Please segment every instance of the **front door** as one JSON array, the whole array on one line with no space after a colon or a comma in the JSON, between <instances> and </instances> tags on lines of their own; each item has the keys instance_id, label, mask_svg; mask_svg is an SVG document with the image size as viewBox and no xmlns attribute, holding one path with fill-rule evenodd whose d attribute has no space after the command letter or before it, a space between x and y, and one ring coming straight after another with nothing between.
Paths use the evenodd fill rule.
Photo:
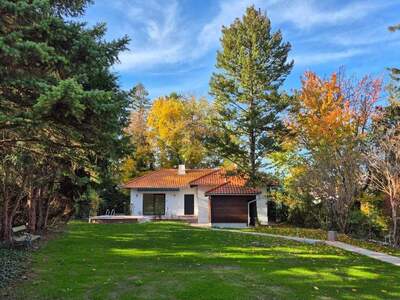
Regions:
<instances>
[{"instance_id":1,"label":"front door","mask_svg":"<svg viewBox=\"0 0 400 300\"><path fill-rule=\"evenodd\" d=\"M194 215L194 195L192 194L185 194L184 197L184 214L187 215Z\"/></svg>"}]
</instances>

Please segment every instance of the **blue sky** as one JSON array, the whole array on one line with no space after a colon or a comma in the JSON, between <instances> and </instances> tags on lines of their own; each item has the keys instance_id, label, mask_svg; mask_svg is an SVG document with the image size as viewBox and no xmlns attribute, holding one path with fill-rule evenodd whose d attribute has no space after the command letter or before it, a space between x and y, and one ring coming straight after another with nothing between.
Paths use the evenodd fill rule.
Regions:
<instances>
[{"instance_id":1,"label":"blue sky","mask_svg":"<svg viewBox=\"0 0 400 300\"><path fill-rule=\"evenodd\" d=\"M222 25L228 25L237 17L242 17L246 7L253 4L266 12L271 19L273 30L281 29L285 41L291 42L292 48L290 57L295 60L294 69L287 79L284 86L288 91L300 87L300 76L307 70L312 70L325 77L343 65L346 69L346 73L360 76L367 74L387 78L387 67L400 65L398 49L400 45L400 32L394 33L388 32L387 27L400 22L400 0L357 0L353 1L339 0L334 1L302 0L116 0L97 0L87 11L83 19L90 25L100 22L106 22L108 27L107 39L118 38L125 34L130 37L130 50L120 55L121 63L114 68L119 75L121 86L125 89L129 89L138 82L142 82L148 90L152 98L174 92L208 97L208 84L215 65L216 52L220 46L219 41Z\"/></svg>"}]
</instances>

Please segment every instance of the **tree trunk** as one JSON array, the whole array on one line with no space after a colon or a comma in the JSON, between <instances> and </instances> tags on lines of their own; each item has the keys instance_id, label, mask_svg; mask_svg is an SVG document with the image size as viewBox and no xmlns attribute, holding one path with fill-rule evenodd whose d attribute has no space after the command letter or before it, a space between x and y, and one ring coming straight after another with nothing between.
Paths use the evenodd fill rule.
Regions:
<instances>
[{"instance_id":1,"label":"tree trunk","mask_svg":"<svg viewBox=\"0 0 400 300\"><path fill-rule=\"evenodd\" d=\"M48 200L47 199L45 209L45 213L43 225L43 229L46 230L48 225L48 221L50 208L50 205L52 201Z\"/></svg>"},{"instance_id":2,"label":"tree trunk","mask_svg":"<svg viewBox=\"0 0 400 300\"><path fill-rule=\"evenodd\" d=\"M0 240L2 240L6 242L7 243L12 243L12 231L13 221L19 207L22 199L23 199L23 195L19 195L18 197L11 198L6 195L4 197L4 204L2 208L1 217L1 223Z\"/></svg>"},{"instance_id":3,"label":"tree trunk","mask_svg":"<svg viewBox=\"0 0 400 300\"><path fill-rule=\"evenodd\" d=\"M397 207L393 205L392 206L392 214L393 230L392 234L393 240L394 245L397 246L399 245L398 226L397 213Z\"/></svg>"},{"instance_id":4,"label":"tree trunk","mask_svg":"<svg viewBox=\"0 0 400 300\"><path fill-rule=\"evenodd\" d=\"M37 220L36 229L40 231L43 230L44 216L44 203L43 199L44 193L41 193L38 198L37 201Z\"/></svg>"},{"instance_id":5,"label":"tree trunk","mask_svg":"<svg viewBox=\"0 0 400 300\"><path fill-rule=\"evenodd\" d=\"M36 196L37 190L31 189L28 195L28 231L33 234L36 232L37 216L36 218L37 204L37 194Z\"/></svg>"},{"instance_id":6,"label":"tree trunk","mask_svg":"<svg viewBox=\"0 0 400 300\"><path fill-rule=\"evenodd\" d=\"M251 184L254 185L256 180L256 175L257 171L256 169L256 165L255 150L256 152L255 138L254 131L251 131L250 134L250 166L251 168L250 173L251 171L250 178Z\"/></svg>"},{"instance_id":7,"label":"tree trunk","mask_svg":"<svg viewBox=\"0 0 400 300\"><path fill-rule=\"evenodd\" d=\"M2 217L1 224L2 222L1 230L1 240L7 243L11 243L12 241L12 236L11 232L12 228L11 227L11 223L9 219L9 204L10 200L6 197L4 199L2 213Z\"/></svg>"},{"instance_id":8,"label":"tree trunk","mask_svg":"<svg viewBox=\"0 0 400 300\"><path fill-rule=\"evenodd\" d=\"M328 200L328 202L326 206L327 208L328 230L330 231L334 231L336 228L334 220L335 219L334 216L335 215L332 200Z\"/></svg>"},{"instance_id":9,"label":"tree trunk","mask_svg":"<svg viewBox=\"0 0 400 300\"><path fill-rule=\"evenodd\" d=\"M49 213L50 201L51 203L50 199L51 195L47 194L45 199L43 199L43 192L42 194L42 200L41 198L38 202L39 206L39 214L38 212L39 218L37 224L37 228L42 231L45 231L47 227L47 222Z\"/></svg>"}]
</instances>

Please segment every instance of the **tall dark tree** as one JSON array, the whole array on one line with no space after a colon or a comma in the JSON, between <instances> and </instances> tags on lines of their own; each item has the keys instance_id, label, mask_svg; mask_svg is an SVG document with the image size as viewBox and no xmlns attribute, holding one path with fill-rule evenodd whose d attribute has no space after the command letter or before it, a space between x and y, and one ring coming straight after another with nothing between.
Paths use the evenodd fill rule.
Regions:
<instances>
[{"instance_id":1,"label":"tall dark tree","mask_svg":"<svg viewBox=\"0 0 400 300\"><path fill-rule=\"evenodd\" d=\"M242 19L237 19L228 27L223 27L221 41L222 49L217 54L217 64L218 72L213 74L210 84L212 94L215 98L215 104L219 115L215 120L215 125L224 133L219 138L212 141L212 146L220 155L236 164L240 170L246 173L254 185L261 177L261 169L267 166L267 155L279 148L284 126L281 120L281 114L287 107L287 97L279 93L279 89L292 68L294 62L288 62L288 56L291 46L283 41L281 31L271 32L271 23L267 16L252 6L248 8Z\"/></svg>"},{"instance_id":2,"label":"tall dark tree","mask_svg":"<svg viewBox=\"0 0 400 300\"><path fill-rule=\"evenodd\" d=\"M86 181L80 174L93 178L125 153L128 140L123 130L127 123L129 112L130 100L126 93L120 90L116 76L110 71L110 67L117 62L119 52L125 49L128 39L124 38L108 42L104 40L105 24L100 24L88 29L86 24L73 21L72 17L80 15L91 1L81 0L46 0L40 1L18 0L2 0L0 5L0 157L5 158L0 165L0 174L8 174L8 179L15 177L17 181L4 180L3 189L0 190L0 219L7 215L7 222L3 222L0 229L1 239L9 239L14 212L20 210L28 218L30 231L41 230L46 221L37 222L43 215L64 214L60 207L72 207L70 200L80 194L78 187L85 186ZM62 187L72 181L73 193ZM43 213L52 205L58 209Z\"/></svg>"}]
</instances>

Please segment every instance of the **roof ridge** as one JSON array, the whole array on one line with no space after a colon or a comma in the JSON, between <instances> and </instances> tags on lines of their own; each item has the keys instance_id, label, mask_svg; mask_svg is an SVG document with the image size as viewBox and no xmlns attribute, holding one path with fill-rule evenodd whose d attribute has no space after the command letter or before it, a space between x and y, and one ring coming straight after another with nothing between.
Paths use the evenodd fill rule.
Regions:
<instances>
[{"instance_id":1,"label":"roof ridge","mask_svg":"<svg viewBox=\"0 0 400 300\"><path fill-rule=\"evenodd\" d=\"M190 186L193 182L203 178L211 175L216 173L217 172L221 170L221 168L216 168L218 169L211 169L213 170L209 173L203 175L189 182L189 184ZM205 169L203 170L207 170L209 169Z\"/></svg>"}]
</instances>

